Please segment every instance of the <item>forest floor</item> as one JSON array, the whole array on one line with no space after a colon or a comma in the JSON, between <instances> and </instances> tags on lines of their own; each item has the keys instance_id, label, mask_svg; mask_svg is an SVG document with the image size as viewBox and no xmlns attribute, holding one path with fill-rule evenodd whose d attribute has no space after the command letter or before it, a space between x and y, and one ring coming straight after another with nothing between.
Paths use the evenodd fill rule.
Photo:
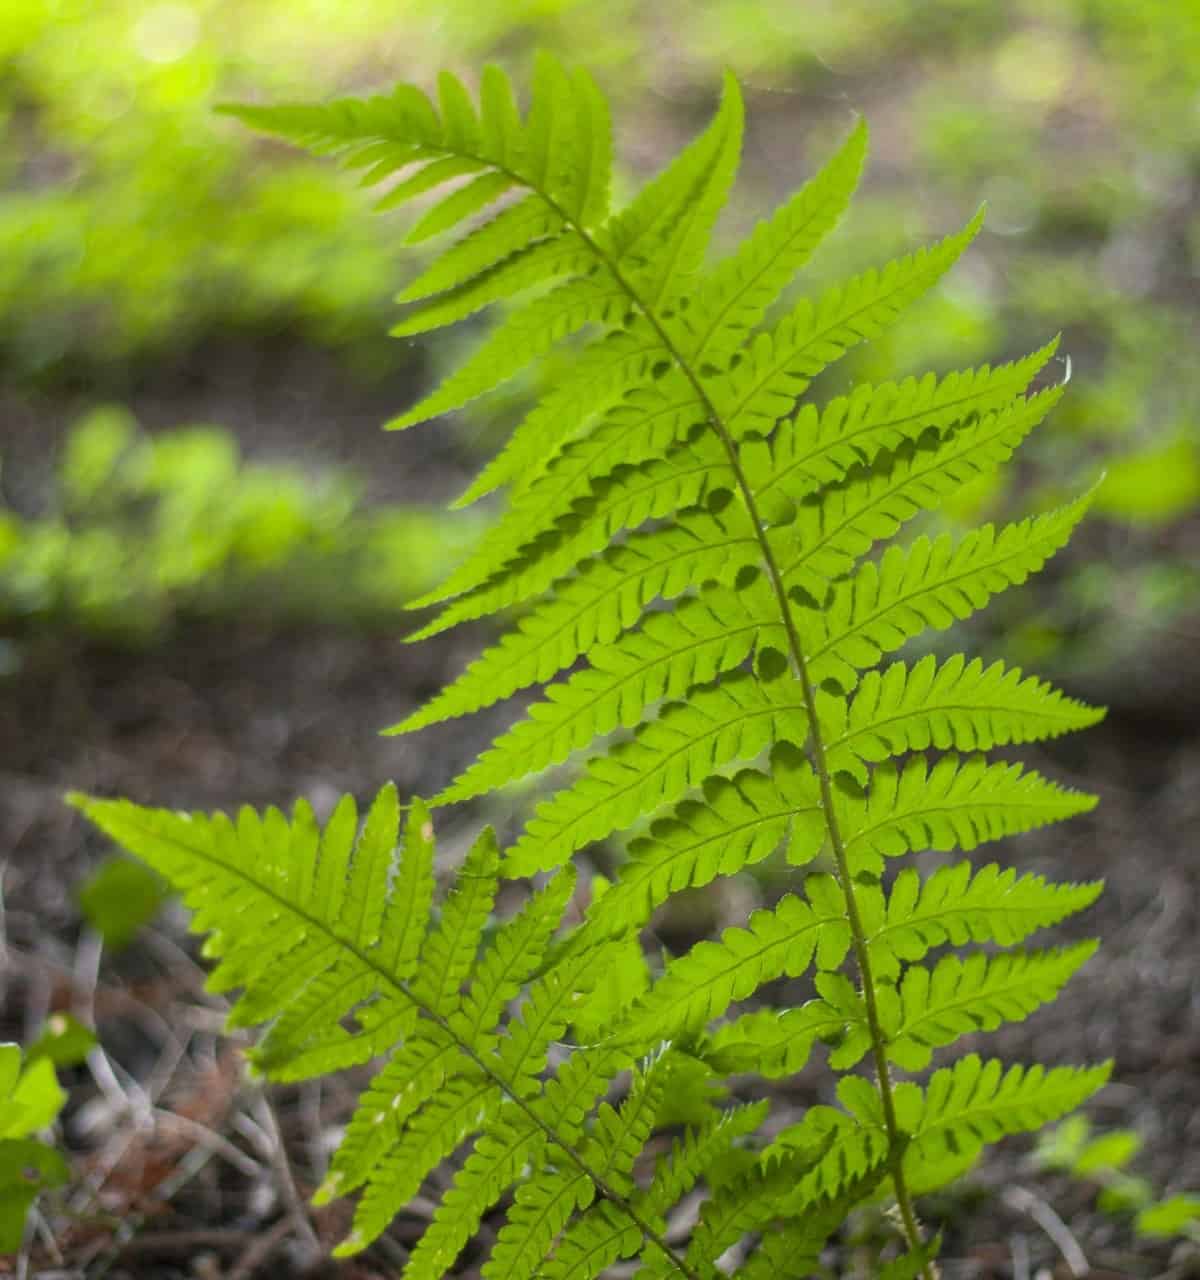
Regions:
<instances>
[{"instance_id":1,"label":"forest floor","mask_svg":"<svg viewBox=\"0 0 1200 1280\"><path fill-rule=\"evenodd\" d=\"M79 916L76 888L106 850L61 798L71 788L172 807L205 808L311 800L321 813L346 789L364 797L388 778L417 793L443 783L504 719L504 710L414 741L378 736L463 665L481 638L467 632L442 645L406 646L397 635L355 635L328 626L273 634L242 625L215 625L186 629L159 650L127 654L59 643L30 648L21 674L0 683L0 863L3 897L0 967L0 1039L27 1039L53 1010L70 1010L97 1027L103 1052L69 1073L65 1137L80 1179L55 1227L36 1232L24 1274L184 1277L329 1274L364 1278L394 1274L430 1207L418 1200L363 1259L326 1269L316 1261L347 1227L345 1204L310 1213L300 1206L321 1175L353 1099L355 1078L264 1092L243 1073L239 1044L220 1035L222 1002L202 990L203 973L178 909L169 910L122 954L106 954ZM1100 727L1044 754L1041 763L1062 781L1100 792L1095 814L975 854L1066 880L1106 879L1107 890L1096 906L1057 935L1102 937L1103 948L1053 1006L988 1040L989 1048L1010 1059L1060 1063L1115 1059L1113 1082L1088 1109L1096 1127L1133 1126L1146 1140L1135 1169L1160 1189L1200 1189L1200 867L1191 856L1200 822L1200 729L1191 713L1166 721L1120 709ZM930 1219L946 1222L946 1279L1200 1275L1195 1248L1135 1242L1127 1223L1096 1211L1094 1188L1036 1168L1029 1143L1011 1141L989 1155L961 1188L930 1206ZM152 426L205 418L239 427L250 449L343 458L349 433L360 435L352 452L380 498L451 496L467 463L449 446L400 449L374 428L399 398L358 399L317 363L303 376L273 358L258 366L235 365L170 395L149 386L131 405ZM65 414L60 405L10 405L14 447L34 474ZM779 1099L784 1112L826 1099L822 1072L806 1071ZM476 816L452 814L441 838L451 860ZM704 908L720 924L744 911L744 899L726 892ZM1173 672L1163 705L1200 681L1195 667ZM857 1274L849 1246L834 1263L841 1275Z\"/></svg>"}]
</instances>

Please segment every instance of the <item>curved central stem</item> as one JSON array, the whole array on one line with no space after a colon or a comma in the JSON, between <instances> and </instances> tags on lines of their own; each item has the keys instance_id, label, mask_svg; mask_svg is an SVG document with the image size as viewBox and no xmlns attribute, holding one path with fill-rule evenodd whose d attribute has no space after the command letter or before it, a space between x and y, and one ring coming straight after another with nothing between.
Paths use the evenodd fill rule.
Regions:
<instances>
[{"instance_id":1,"label":"curved central stem","mask_svg":"<svg viewBox=\"0 0 1200 1280\"><path fill-rule=\"evenodd\" d=\"M901 1162L905 1139L898 1122L866 933L855 894L845 844L836 815L833 789L813 685L781 571L756 504L755 495L742 466L735 439L723 417L685 355L649 303L645 301L625 277L617 260L584 228L563 214L649 323L692 388L723 447L747 511L784 624L791 666L801 686L809 724L808 752L819 786L826 827L844 897L856 964L859 971L890 1156L891 1173L898 1206L910 1248L916 1252L923 1243ZM925 1280L933 1280L927 1263L921 1273Z\"/></svg>"}]
</instances>

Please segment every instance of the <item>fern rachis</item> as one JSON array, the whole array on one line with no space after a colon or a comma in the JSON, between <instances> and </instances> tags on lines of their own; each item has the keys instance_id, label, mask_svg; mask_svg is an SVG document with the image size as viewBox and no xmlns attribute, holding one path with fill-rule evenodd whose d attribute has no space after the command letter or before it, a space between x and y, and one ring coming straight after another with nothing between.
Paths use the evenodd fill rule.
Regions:
<instances>
[{"instance_id":1,"label":"fern rachis","mask_svg":"<svg viewBox=\"0 0 1200 1280\"><path fill-rule=\"evenodd\" d=\"M100 826L179 885L220 962L214 982L244 989L233 1018L271 1025L255 1056L263 1073L290 1080L389 1055L360 1101L321 1196L363 1188L346 1253L368 1246L441 1163L472 1142L405 1274L420 1280L445 1275L493 1208L513 1192L484 1277L589 1279L635 1257L643 1276L713 1277L718 1257L745 1236L754 1241L740 1277L803 1273L853 1206L884 1188L897 1202L910 1274L932 1274L913 1197L958 1174L985 1143L1060 1115L1102 1084L1106 1068L1011 1069L970 1056L918 1083L893 1074L920 1071L961 1033L1021 1018L1053 997L1091 948L954 952L923 965L930 948L978 943L1010 948L1088 905L1098 891L956 862L924 878L909 867L890 878L885 862L924 848L952 850L1082 812L1092 800L980 752L1085 727L1101 714L1002 664L882 660L928 629L949 626L1032 574L1065 542L1088 500L1016 525L874 548L969 479L1003 465L1062 392L1025 393L1055 345L1011 364L860 389L823 405L800 401L821 369L884 329L955 262L980 225L772 315L773 307L851 198L866 147L862 124L821 172L719 264L704 267L706 247L737 167L743 107L730 78L711 126L619 213L609 216L608 110L591 80L541 59L526 116L498 70L483 74L478 112L458 80L443 75L436 106L411 86L371 100L238 111L249 122L365 169L368 183L396 179L382 203L398 204L462 182L422 215L410 238L423 241L507 203L471 227L405 291L400 333L418 333L508 301L507 317L440 387L390 425L407 428L485 394L564 342L576 357L463 499L508 487L511 501L492 538L424 602L444 607L425 635L520 604L529 611L460 678L396 728L405 733L488 706L518 689L546 685L545 698L433 801L454 804L594 749L578 778L542 802L510 849L483 833L440 909L434 903L429 811L414 799L397 855L401 808L390 790L377 797L360 835L348 801L319 833L310 811L192 819L108 801L78 801ZM827 858L773 907L651 970L637 937L672 893L735 874L780 849L795 868ZM876 1080L842 1075L838 1107L817 1107L767 1145L758 1136L765 1108L723 1109L714 1091L727 1072L793 1073L821 1044L838 1074L869 1057ZM634 832L614 883L595 882L580 922L562 927L576 893L571 860L588 843ZM489 924L500 882L548 870L553 876L501 925ZM811 973L816 997L791 1009L752 1007L764 983ZM690 1241L668 1241L666 1215L699 1183L709 1191ZM651 1171L640 1157L656 1130L684 1127Z\"/></svg>"}]
</instances>

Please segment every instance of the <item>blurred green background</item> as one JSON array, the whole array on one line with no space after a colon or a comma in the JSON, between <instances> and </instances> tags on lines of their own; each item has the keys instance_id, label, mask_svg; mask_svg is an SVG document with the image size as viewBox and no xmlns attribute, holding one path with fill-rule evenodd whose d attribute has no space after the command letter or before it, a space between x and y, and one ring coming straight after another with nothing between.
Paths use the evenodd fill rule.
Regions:
<instances>
[{"instance_id":1,"label":"blurred green background","mask_svg":"<svg viewBox=\"0 0 1200 1280\"><path fill-rule=\"evenodd\" d=\"M139 636L165 634L177 612L240 610L260 569L280 612L379 621L422 583L413 569L388 592L336 567L368 534L363 501L448 497L507 409L491 405L416 441L367 441L372 427L451 361L461 337L404 345L383 337L404 274L397 224L331 168L259 139L211 110L219 100L269 100L368 90L402 77L428 84L442 65L471 76L485 59L500 60L520 81L538 45L590 66L611 96L628 177L647 174L704 118L726 65L746 83L749 127L742 184L724 225L731 236L799 181L862 112L874 128L867 189L812 278L879 261L950 230L986 198L987 232L922 313L839 368L836 384L1016 356L1061 330L1073 389L1006 490L964 493L952 516L1006 515L1049 501L1107 469L1108 477L1076 571L1056 572L1036 610L1021 601L1015 658L1088 675L1142 661L1186 638L1200 592L1200 362L1196 361L1200 236L1200 5L1191 0L1031 0L1000 5L959 0L759 0L464 3L406 0L7 0L0 30L0 372L9 456L0 483L9 514L0 526L0 617ZM142 540L132 580L114 568L128 537L130 461L82 492L71 486L80 446L65 426L102 403L127 403L157 431L212 416L211 398L188 393L235 357L283 384L317 407L289 425L281 408L231 424L252 462L268 453L292 468L272 511L252 510L261 475L242 476L236 440L188 435L157 465L156 496L133 504L159 534ZM436 573L461 543L426 511L406 536L390 530L384 564L428 560ZM197 509L195 474L216 466L238 493L237 535L163 512ZM92 450L113 452L133 426L115 410L89 428ZM289 580L311 573L314 591L277 591L283 559ZM387 483L417 452L425 468L414 483ZM328 468L357 460L371 483Z\"/></svg>"}]
</instances>

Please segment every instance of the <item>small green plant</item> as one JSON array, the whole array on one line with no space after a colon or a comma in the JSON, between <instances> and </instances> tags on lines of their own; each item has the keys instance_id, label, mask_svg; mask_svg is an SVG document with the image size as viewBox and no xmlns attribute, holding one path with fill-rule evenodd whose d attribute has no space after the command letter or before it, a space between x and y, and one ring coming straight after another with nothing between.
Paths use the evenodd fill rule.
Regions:
<instances>
[{"instance_id":1,"label":"small green plant","mask_svg":"<svg viewBox=\"0 0 1200 1280\"><path fill-rule=\"evenodd\" d=\"M364 509L360 487L349 473L338 469L309 474L295 465L244 462L232 433L216 427L182 428L149 438L123 410L101 409L80 420L67 439L48 516L27 522L0 512L0 624L77 631L127 643L158 640L179 621L236 616L261 618L268 622L334 620L362 625L396 618L405 604L435 581L479 532L481 521L451 528L443 513L402 507Z\"/></svg>"},{"instance_id":2,"label":"small green plant","mask_svg":"<svg viewBox=\"0 0 1200 1280\"><path fill-rule=\"evenodd\" d=\"M1142 1148L1142 1140L1135 1131L1124 1129L1110 1130L1095 1136L1087 1117L1077 1114L1040 1136L1034 1154L1035 1160L1043 1167L1062 1171L1099 1187L1097 1202L1102 1210L1116 1217L1132 1216L1134 1229L1139 1236L1157 1238L1185 1236L1200 1243L1200 1195L1180 1193L1160 1198L1146 1179L1129 1171L1128 1166Z\"/></svg>"},{"instance_id":3,"label":"small green plant","mask_svg":"<svg viewBox=\"0 0 1200 1280\"><path fill-rule=\"evenodd\" d=\"M27 1214L41 1191L66 1183L70 1171L61 1153L34 1136L50 1128L66 1101L66 1095L56 1080L54 1056L49 1051L57 1037L52 1029L40 1047L23 1063L21 1049L17 1044L0 1044L0 1253L16 1252L21 1247ZM63 1023L64 1033L74 1033L71 1024Z\"/></svg>"},{"instance_id":4,"label":"small green plant","mask_svg":"<svg viewBox=\"0 0 1200 1280\"><path fill-rule=\"evenodd\" d=\"M588 1280L636 1258L639 1275L711 1280L729 1255L741 1280L813 1274L827 1241L856 1207L881 1196L895 1205L900 1237L879 1275L933 1277L936 1246L919 1223L917 1198L959 1176L990 1142L1065 1115L1104 1083L1109 1066L1009 1066L970 1053L925 1075L939 1050L1049 1003L1095 947L1023 948L1028 936L1090 905L1100 884L1063 884L965 860L892 871L893 860L928 849L950 852L1087 811L1095 801L983 752L1084 728L1102 715L1014 668L954 658L889 661L910 640L963 619L1043 566L1085 514L1091 494L1020 524L885 546L902 525L1002 464L1061 397L1061 386L1029 394L1055 343L1016 363L870 386L830 400L808 394L816 376L852 347L883 332L954 263L980 227L980 216L944 242L800 300L780 298L851 199L867 145L861 124L825 167L726 258L707 266L706 247L738 166L743 105L731 77L711 125L617 214L609 213L610 133L606 102L590 79L542 58L524 115L503 72L484 71L478 110L458 79L442 75L437 105L409 85L370 100L236 110L245 121L361 168L391 206L457 183L422 213L409 238L421 242L491 209L405 290L400 334L423 333L503 301L512 309L441 387L390 424L402 429L459 408L565 344L572 358L463 499L508 488L508 507L491 536L422 604L445 606L423 635L520 605L526 616L397 732L411 732L547 683L546 696L428 805L383 789L363 822L348 797L321 828L310 809L190 816L82 796L74 801L101 829L180 888L217 964L212 986L241 992L231 1022L267 1026L253 1063L272 1079L297 1080L388 1055L360 1100L318 1200L362 1190L344 1254L365 1248L468 1141L404 1273L413 1280L449 1275L496 1205L509 1206L481 1274L488 1280ZM670 896L772 858L793 867L794 892L664 963L642 950L641 931ZM581 773L546 797L507 849L486 829L437 906L431 808L467 801L592 749ZM768 1100L728 1105L729 1076L789 1077L817 1052L828 1061L838 1100L767 1130ZM577 889L576 854L623 832L629 837L616 878ZM501 884L530 879L524 904L491 921ZM810 999L775 1003L770 983L806 979ZM695 1228L677 1233L675 1209L702 1187Z\"/></svg>"}]
</instances>

